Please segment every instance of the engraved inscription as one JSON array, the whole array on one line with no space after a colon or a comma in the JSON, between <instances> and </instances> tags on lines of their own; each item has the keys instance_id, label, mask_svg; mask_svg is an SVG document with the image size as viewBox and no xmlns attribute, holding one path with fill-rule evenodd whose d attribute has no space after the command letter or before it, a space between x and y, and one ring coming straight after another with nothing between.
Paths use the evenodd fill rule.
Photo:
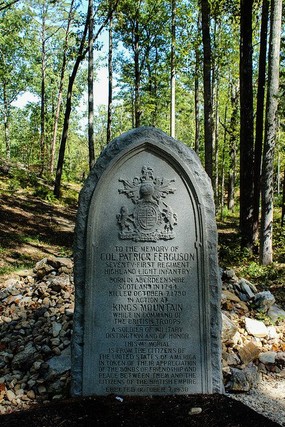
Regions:
<instances>
[{"instance_id":1,"label":"engraved inscription","mask_svg":"<svg viewBox=\"0 0 285 427\"><path fill-rule=\"evenodd\" d=\"M119 234L120 238L125 240L142 241L151 241L155 242L161 239L168 240L175 238L174 227L177 223L177 214L173 212L172 208L162 200L169 194L173 194L176 190L171 184L176 180L157 177L154 179L153 169L143 165L141 172L141 176L133 178L132 182L124 179L119 179L123 184L124 188L118 190L120 194L124 194L131 199L135 206L131 213L126 206L122 206L120 212L117 216L117 220L121 230Z\"/></svg>"},{"instance_id":2,"label":"engraved inscription","mask_svg":"<svg viewBox=\"0 0 285 427\"><path fill-rule=\"evenodd\" d=\"M192 283L196 269L196 250L186 252L181 250L180 245L156 245L142 243L130 245L114 245L109 252L100 253L101 265L103 269L103 275L106 279L105 301L109 300L108 308L109 318L105 325L98 357L98 388L106 393L129 393L133 394L164 393L186 394L200 386L200 356L193 344L197 339L197 334L189 329L189 324L194 322L191 298L195 292Z\"/></svg>"}]
</instances>

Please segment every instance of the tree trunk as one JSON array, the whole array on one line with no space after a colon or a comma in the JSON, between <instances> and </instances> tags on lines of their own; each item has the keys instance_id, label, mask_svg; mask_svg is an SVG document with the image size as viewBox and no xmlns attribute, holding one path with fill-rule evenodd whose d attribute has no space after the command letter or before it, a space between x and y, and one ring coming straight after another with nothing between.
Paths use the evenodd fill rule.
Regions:
<instances>
[{"instance_id":1,"label":"tree trunk","mask_svg":"<svg viewBox=\"0 0 285 427\"><path fill-rule=\"evenodd\" d=\"M210 28L210 9L208 0L201 0L202 22L203 48L203 54L204 58L203 63L204 96L204 127L205 149L205 169L212 181L213 175L213 139L212 94L211 69L211 58L212 54L211 51Z\"/></svg>"},{"instance_id":2,"label":"tree trunk","mask_svg":"<svg viewBox=\"0 0 285 427\"><path fill-rule=\"evenodd\" d=\"M113 101L113 27L113 22L112 17L111 15L109 26L109 41L108 62L108 97L107 130L107 144L111 141L112 133L112 123Z\"/></svg>"},{"instance_id":3,"label":"tree trunk","mask_svg":"<svg viewBox=\"0 0 285 427\"><path fill-rule=\"evenodd\" d=\"M88 136L89 158L89 169L91 170L95 162L94 137L94 88L93 90L94 82L94 62L93 54L94 36L93 31L94 21L93 0L88 0L89 8L89 16L90 14L88 33Z\"/></svg>"},{"instance_id":4,"label":"tree trunk","mask_svg":"<svg viewBox=\"0 0 285 427\"><path fill-rule=\"evenodd\" d=\"M266 107L265 136L265 140L263 158L262 188L261 235L261 239L260 260L261 264L266 265L272 263L273 259L272 241L273 225L273 191L274 153L276 135L279 81L279 66L280 50L281 28L282 6L282 0L271 0L271 7L270 34L268 69L268 85Z\"/></svg>"},{"instance_id":5,"label":"tree trunk","mask_svg":"<svg viewBox=\"0 0 285 427\"><path fill-rule=\"evenodd\" d=\"M194 79L195 91L195 144L194 148L196 153L199 155L200 149L200 105L199 84L199 72L200 56L199 49L200 48L196 47L195 52L195 75Z\"/></svg>"},{"instance_id":6,"label":"tree trunk","mask_svg":"<svg viewBox=\"0 0 285 427\"><path fill-rule=\"evenodd\" d=\"M47 7L44 1L42 8L42 28L41 41L42 45L41 60L41 105L40 136L40 174L44 173L45 163L45 84L46 62L46 19Z\"/></svg>"},{"instance_id":7,"label":"tree trunk","mask_svg":"<svg viewBox=\"0 0 285 427\"><path fill-rule=\"evenodd\" d=\"M281 227L284 227L285 223L285 171L284 169L283 179L283 183L282 200L282 206L281 223Z\"/></svg>"},{"instance_id":8,"label":"tree trunk","mask_svg":"<svg viewBox=\"0 0 285 427\"><path fill-rule=\"evenodd\" d=\"M218 205L218 197L219 175L219 141L218 143L219 137L219 124L218 126L219 120L219 81L217 78L215 90L212 91L215 92L215 111L214 116L215 120L214 125L214 137L213 141L215 157L215 175L214 173L215 178L214 183L215 183L214 188L214 192L216 204Z\"/></svg>"},{"instance_id":9,"label":"tree trunk","mask_svg":"<svg viewBox=\"0 0 285 427\"><path fill-rule=\"evenodd\" d=\"M231 103L232 111L230 123L230 163L229 167L228 190L228 209L233 211L235 204L235 193L236 171L236 160L237 142L236 138L238 122L238 111L239 105L238 92L236 88L232 86L231 91Z\"/></svg>"},{"instance_id":10,"label":"tree trunk","mask_svg":"<svg viewBox=\"0 0 285 427\"><path fill-rule=\"evenodd\" d=\"M253 99L252 76L252 12L253 0L241 0L240 45L240 118L241 121L240 126L240 220L241 242L242 247L246 247L252 250L253 244L253 168L254 164L253 153Z\"/></svg>"},{"instance_id":11,"label":"tree trunk","mask_svg":"<svg viewBox=\"0 0 285 427\"><path fill-rule=\"evenodd\" d=\"M65 150L68 132L70 115L71 111L71 106L73 86L79 66L81 62L86 54L86 50L84 53L84 46L86 38L89 25L90 15L90 9L88 6L88 11L86 19L85 26L77 56L72 72L69 78L68 90L67 91L67 99L66 103L64 121L61 140L58 159L54 189L54 193L55 197L60 198L60 189L62 173L64 160Z\"/></svg>"},{"instance_id":12,"label":"tree trunk","mask_svg":"<svg viewBox=\"0 0 285 427\"><path fill-rule=\"evenodd\" d=\"M4 113L4 137L5 141L6 157L9 160L11 156L11 148L9 131L9 127L10 107L8 102L7 95L6 82L4 82L3 85L3 93Z\"/></svg>"},{"instance_id":13,"label":"tree trunk","mask_svg":"<svg viewBox=\"0 0 285 427\"><path fill-rule=\"evenodd\" d=\"M175 88L175 76L176 72L175 61L175 55L176 33L176 0L172 0L172 5L171 28L171 56L170 63L171 61L170 68L170 88L171 92L170 109L170 135L175 139L175 101L176 97Z\"/></svg>"},{"instance_id":14,"label":"tree trunk","mask_svg":"<svg viewBox=\"0 0 285 427\"><path fill-rule=\"evenodd\" d=\"M253 214L253 235L254 243L256 246L259 236L259 216L260 194L261 161L262 159L263 134L264 120L264 99L266 75L266 62L267 42L268 22L269 0L263 0L262 9L262 17L260 39L259 67L257 100L256 117L255 153L254 154L254 191Z\"/></svg>"},{"instance_id":15,"label":"tree trunk","mask_svg":"<svg viewBox=\"0 0 285 427\"><path fill-rule=\"evenodd\" d=\"M222 221L223 219L224 213L224 202L225 182L225 148L227 144L227 130L225 125L224 129L223 145L222 156L221 175L220 194L220 213L221 211L220 217ZM225 107L224 122L226 125L227 119L227 114L228 110L227 105Z\"/></svg>"},{"instance_id":16,"label":"tree trunk","mask_svg":"<svg viewBox=\"0 0 285 427\"><path fill-rule=\"evenodd\" d=\"M135 28L135 32L134 36L135 40L134 45L134 55L135 77L134 100L134 110L135 126L136 128L140 127L141 119L141 108L140 91L141 79L140 60L139 62L140 56L140 50L139 41L140 43L139 34L139 25L138 16L136 17Z\"/></svg>"},{"instance_id":17,"label":"tree trunk","mask_svg":"<svg viewBox=\"0 0 285 427\"><path fill-rule=\"evenodd\" d=\"M62 63L60 80L59 85L57 102L56 106L54 122L53 133L51 144L50 170L50 173L53 174L54 170L55 155L56 143L58 127L60 112L62 101L62 97L64 81L66 65L66 57L68 45L68 41L70 29L71 22L73 14L74 0L72 0L70 6L65 37L63 52L63 58Z\"/></svg>"},{"instance_id":18,"label":"tree trunk","mask_svg":"<svg viewBox=\"0 0 285 427\"><path fill-rule=\"evenodd\" d=\"M198 75L195 74L195 147L194 149L198 156L200 152L200 113L199 94L199 79Z\"/></svg>"}]
</instances>

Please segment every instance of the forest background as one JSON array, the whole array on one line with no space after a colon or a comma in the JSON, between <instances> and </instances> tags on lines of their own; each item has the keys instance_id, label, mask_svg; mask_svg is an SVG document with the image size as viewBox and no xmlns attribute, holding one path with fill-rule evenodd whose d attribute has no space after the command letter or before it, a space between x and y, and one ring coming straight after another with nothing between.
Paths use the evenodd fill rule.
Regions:
<instances>
[{"instance_id":1,"label":"forest background","mask_svg":"<svg viewBox=\"0 0 285 427\"><path fill-rule=\"evenodd\" d=\"M282 0L107 0L100 1L94 0L0 0L0 156L4 162L16 163L29 171L30 184L42 177L53 186L53 194L46 192L44 196L50 200L61 197L62 181L82 183L103 148L115 137L132 128L145 125L157 127L188 145L196 151L212 181L218 218L224 220L229 214L238 216L241 247L249 253L259 252L260 264L272 264L275 247L279 246L278 256L281 261L285 254L284 244L285 192L284 90L285 86L284 29ZM94 82L102 67L107 69L108 103L95 106ZM18 102L22 95L30 96L30 101L20 107ZM273 229L278 230L278 241L273 241ZM11 190L16 181L10 180Z\"/></svg>"}]
</instances>

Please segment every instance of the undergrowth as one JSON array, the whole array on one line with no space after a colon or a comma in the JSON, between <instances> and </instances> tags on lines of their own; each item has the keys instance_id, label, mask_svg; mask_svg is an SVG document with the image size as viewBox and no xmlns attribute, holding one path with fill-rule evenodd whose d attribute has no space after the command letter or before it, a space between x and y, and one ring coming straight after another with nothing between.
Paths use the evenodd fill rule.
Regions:
<instances>
[{"instance_id":1,"label":"undergrowth","mask_svg":"<svg viewBox=\"0 0 285 427\"><path fill-rule=\"evenodd\" d=\"M12 164L6 164L6 167L0 168L0 187L1 193L14 194L22 190L28 192L33 196L52 204L61 204L66 206L71 205L75 205L77 202L80 185L73 183L74 184L62 183L61 194L60 200L54 196L53 191L54 181L49 175L41 176L34 171L28 169L18 165Z\"/></svg>"},{"instance_id":2,"label":"undergrowth","mask_svg":"<svg viewBox=\"0 0 285 427\"><path fill-rule=\"evenodd\" d=\"M238 277L243 277L255 284L261 289L278 289L278 293L284 293L284 301L285 299L285 290L283 290L285 281L285 230L281 228L280 221L280 213L278 209L275 209L275 214L273 232L273 243L274 259L272 264L264 266L260 264L258 250L254 253L246 248L241 248L241 238L238 223L238 216L229 214L223 221L218 221L219 245L219 258L220 266L224 269L233 269Z\"/></svg>"}]
</instances>

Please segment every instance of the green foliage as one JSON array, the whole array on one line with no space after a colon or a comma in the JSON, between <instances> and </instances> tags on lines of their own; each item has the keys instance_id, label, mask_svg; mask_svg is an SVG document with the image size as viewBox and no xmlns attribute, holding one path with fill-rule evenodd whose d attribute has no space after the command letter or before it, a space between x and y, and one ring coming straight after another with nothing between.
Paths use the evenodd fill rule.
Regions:
<instances>
[{"instance_id":1,"label":"green foliage","mask_svg":"<svg viewBox=\"0 0 285 427\"><path fill-rule=\"evenodd\" d=\"M25 269L29 269L34 267L34 262L33 258L27 255L23 254L19 254L19 253L15 251L10 254L11 258L13 259L13 263L12 265L8 265L0 266L0 276L3 275L9 274L15 271Z\"/></svg>"},{"instance_id":2,"label":"green foliage","mask_svg":"<svg viewBox=\"0 0 285 427\"><path fill-rule=\"evenodd\" d=\"M252 278L256 279L264 277L265 273L266 270L267 272L267 267L263 266L258 263L254 261L251 261L248 266L246 266L243 270L243 274Z\"/></svg>"},{"instance_id":3,"label":"green foliage","mask_svg":"<svg viewBox=\"0 0 285 427\"><path fill-rule=\"evenodd\" d=\"M34 192L33 190L33 195L44 200L52 203L56 201L56 199L53 193L53 190L50 188L44 185L39 184L37 185L36 186Z\"/></svg>"},{"instance_id":4,"label":"green foliage","mask_svg":"<svg viewBox=\"0 0 285 427\"><path fill-rule=\"evenodd\" d=\"M10 176L9 180L8 181L8 189L13 192L21 188L24 189L35 186L38 182L38 178L34 172L30 172L25 169L21 166L17 165L19 166L13 166L9 172Z\"/></svg>"}]
</instances>

